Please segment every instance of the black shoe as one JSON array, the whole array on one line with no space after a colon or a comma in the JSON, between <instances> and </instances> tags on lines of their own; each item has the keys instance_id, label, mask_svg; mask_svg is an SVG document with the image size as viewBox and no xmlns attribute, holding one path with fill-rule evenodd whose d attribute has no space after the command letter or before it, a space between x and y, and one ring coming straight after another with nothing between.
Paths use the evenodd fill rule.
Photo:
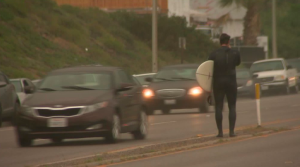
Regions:
<instances>
[{"instance_id":1,"label":"black shoe","mask_svg":"<svg viewBox=\"0 0 300 167\"><path fill-rule=\"evenodd\" d=\"M237 135L233 133L229 133L231 134L228 136L232 137L236 137Z\"/></svg>"}]
</instances>

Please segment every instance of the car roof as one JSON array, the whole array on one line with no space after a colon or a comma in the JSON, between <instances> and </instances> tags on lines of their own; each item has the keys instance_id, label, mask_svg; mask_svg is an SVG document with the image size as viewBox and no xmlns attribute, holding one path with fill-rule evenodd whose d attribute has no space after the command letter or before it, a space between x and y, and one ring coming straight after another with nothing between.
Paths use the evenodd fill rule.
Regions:
<instances>
[{"instance_id":1,"label":"car roof","mask_svg":"<svg viewBox=\"0 0 300 167\"><path fill-rule=\"evenodd\" d=\"M172 65L163 67L162 69L174 68L178 68L193 67L198 67L201 65L199 64L178 64L176 65Z\"/></svg>"},{"instance_id":2,"label":"car roof","mask_svg":"<svg viewBox=\"0 0 300 167\"><path fill-rule=\"evenodd\" d=\"M281 58L274 58L270 59L268 59L256 61L252 64L254 64L264 62L278 61L282 61L285 59Z\"/></svg>"},{"instance_id":3,"label":"car roof","mask_svg":"<svg viewBox=\"0 0 300 167\"><path fill-rule=\"evenodd\" d=\"M115 71L121 68L117 67L106 66L98 65L84 65L82 66L77 66L64 68L55 70L50 72L50 74L68 73L77 72L88 72L105 71Z\"/></svg>"},{"instance_id":4,"label":"car roof","mask_svg":"<svg viewBox=\"0 0 300 167\"><path fill-rule=\"evenodd\" d=\"M157 73L144 73L142 74L135 74L132 76L142 76L151 75L155 75Z\"/></svg>"}]
</instances>

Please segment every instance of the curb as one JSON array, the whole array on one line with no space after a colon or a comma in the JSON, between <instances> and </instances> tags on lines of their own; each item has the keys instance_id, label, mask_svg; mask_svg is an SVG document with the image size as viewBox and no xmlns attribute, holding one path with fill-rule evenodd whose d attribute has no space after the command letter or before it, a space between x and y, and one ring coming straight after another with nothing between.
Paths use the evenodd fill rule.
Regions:
<instances>
[{"instance_id":1,"label":"curb","mask_svg":"<svg viewBox=\"0 0 300 167\"><path fill-rule=\"evenodd\" d=\"M83 167L89 167L117 163L144 158L155 157L155 156L167 154L176 152L189 150L199 148L228 142L233 141L240 140L256 136L259 136L267 134L274 133L281 131L287 130L289 129L274 130L261 127L259 128L254 128L250 129L238 130L237 133L238 137L232 138L227 137L221 138L217 138L211 135L207 136L203 136L199 135L196 137L178 141L160 143L142 146L125 149L108 152L94 155L85 157L67 160L39 165L35 167L70 167L74 166ZM250 130L259 130L254 132Z\"/></svg>"}]
</instances>

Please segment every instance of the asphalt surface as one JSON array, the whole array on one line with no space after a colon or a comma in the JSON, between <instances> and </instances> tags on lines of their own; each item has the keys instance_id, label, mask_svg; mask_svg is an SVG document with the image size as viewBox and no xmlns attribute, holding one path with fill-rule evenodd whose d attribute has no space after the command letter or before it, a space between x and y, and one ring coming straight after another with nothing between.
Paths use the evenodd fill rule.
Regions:
<instances>
[{"instance_id":1,"label":"asphalt surface","mask_svg":"<svg viewBox=\"0 0 300 167\"><path fill-rule=\"evenodd\" d=\"M149 135L147 139L142 141L133 140L131 135L123 133L121 142L117 144L106 144L102 138L85 139L75 140L66 140L60 144L54 144L47 140L35 140L33 147L25 148L19 148L16 143L14 129L11 127L0 128L0 166L11 167L21 167L65 160L67 159L87 156L91 155L95 155L99 153L138 146L184 139L195 136L199 134L208 135L217 134L213 111L205 114L200 114L195 110L182 110L178 111L172 111L172 114L168 115L162 115L158 114L154 116L149 117L150 124ZM300 94L295 95L267 97L261 100L262 119L263 125L268 126L292 127L300 125ZM257 124L256 107L255 99L240 99L237 104L237 127L243 127ZM225 111L223 125L224 129L228 128L227 110Z\"/></svg>"},{"instance_id":2,"label":"asphalt surface","mask_svg":"<svg viewBox=\"0 0 300 167\"><path fill-rule=\"evenodd\" d=\"M299 157L300 153L300 130L295 130L291 131L285 132L279 134L255 138L243 141L236 142L190 151L184 152L153 158L116 165L112 165L112 167L185 167L217 167L221 166L232 167L251 167L255 166L266 167L300 167L300 161Z\"/></svg>"}]
</instances>

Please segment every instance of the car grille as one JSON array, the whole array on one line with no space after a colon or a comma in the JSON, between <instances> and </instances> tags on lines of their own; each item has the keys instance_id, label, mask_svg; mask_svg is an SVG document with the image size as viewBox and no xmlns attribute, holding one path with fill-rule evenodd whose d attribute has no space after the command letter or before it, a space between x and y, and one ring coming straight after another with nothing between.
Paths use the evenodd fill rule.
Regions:
<instances>
[{"instance_id":1,"label":"car grille","mask_svg":"<svg viewBox=\"0 0 300 167\"><path fill-rule=\"evenodd\" d=\"M259 83L268 82L270 82L274 80L274 77L266 77L264 78L256 78L256 80L255 81Z\"/></svg>"},{"instance_id":2,"label":"car grille","mask_svg":"<svg viewBox=\"0 0 300 167\"><path fill-rule=\"evenodd\" d=\"M162 89L164 90L159 90L156 92L159 97L164 98L175 98L184 96L186 91L183 89Z\"/></svg>"},{"instance_id":3,"label":"car grille","mask_svg":"<svg viewBox=\"0 0 300 167\"><path fill-rule=\"evenodd\" d=\"M37 112L38 115L44 117L62 116L74 116L79 114L81 108L72 108L70 109L55 110L47 109L38 109Z\"/></svg>"}]
</instances>

